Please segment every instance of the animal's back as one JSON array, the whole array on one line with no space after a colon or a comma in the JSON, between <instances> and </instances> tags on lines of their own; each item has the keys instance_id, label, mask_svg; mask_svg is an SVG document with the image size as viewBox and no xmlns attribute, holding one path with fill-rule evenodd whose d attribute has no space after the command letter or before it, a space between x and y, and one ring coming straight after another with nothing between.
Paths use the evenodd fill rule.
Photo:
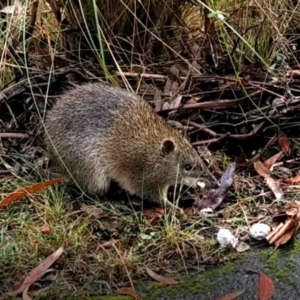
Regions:
<instances>
[{"instance_id":1,"label":"animal's back","mask_svg":"<svg viewBox=\"0 0 300 300\"><path fill-rule=\"evenodd\" d=\"M141 101L137 96L124 90L111 87L111 86L99 84L86 84L70 90L60 97L59 101L55 104L51 110L50 115L51 120L47 120L47 122L52 122L51 128L49 125L48 130L55 129L55 124L57 124L57 130L61 129L60 134L66 133L66 139L74 137L67 133L70 131L74 133L76 132L81 135L88 134L89 137L102 135L106 133L106 128L110 126L112 121L118 116L122 108L134 105Z\"/></svg>"},{"instance_id":2,"label":"animal's back","mask_svg":"<svg viewBox=\"0 0 300 300\"><path fill-rule=\"evenodd\" d=\"M51 158L54 158L76 181L90 192L102 192L107 189L110 184L110 180L103 168L103 162L99 156L99 150L98 146L103 146L101 141L105 140L109 134L112 125L116 118L120 118L120 111L139 104L141 101L137 96L124 90L101 84L85 84L69 91L61 96L49 113L46 119L46 140Z\"/></svg>"}]
</instances>

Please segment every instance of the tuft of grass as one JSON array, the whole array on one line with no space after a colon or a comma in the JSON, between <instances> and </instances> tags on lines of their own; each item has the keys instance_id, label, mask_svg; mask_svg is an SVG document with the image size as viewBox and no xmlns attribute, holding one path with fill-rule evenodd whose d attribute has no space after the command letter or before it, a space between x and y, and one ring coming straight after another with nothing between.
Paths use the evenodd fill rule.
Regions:
<instances>
[{"instance_id":1,"label":"tuft of grass","mask_svg":"<svg viewBox=\"0 0 300 300\"><path fill-rule=\"evenodd\" d=\"M4 283L7 292L27 273L36 266L47 256L53 252L62 245L66 245L68 255L85 251L89 238L87 231L88 220L82 217L75 217L69 202L63 188L53 188L34 196L25 198L14 204L0 210L0 216L1 240L0 245L1 257L0 262L1 270L0 281ZM12 187L5 184L5 191L1 191L2 196ZM43 234L43 229L48 228L47 232ZM23 181L21 186L25 186ZM27 181L26 185L30 184ZM8 273L10 275L7 279Z\"/></svg>"},{"instance_id":2,"label":"tuft of grass","mask_svg":"<svg viewBox=\"0 0 300 300\"><path fill-rule=\"evenodd\" d=\"M174 215L164 217L160 220L152 220L142 217L138 213L125 215L107 208L97 201L91 205L82 205L80 209L74 210L68 191L63 183L30 196L23 198L0 210L0 267L2 271L0 275L0 280L3 284L3 293L11 292L15 284L22 279L24 275L39 264L50 254L64 244L65 250L63 254L33 289L39 289L41 294L50 292L54 295L69 295L71 290L76 297L80 294L92 295L97 284L97 293L108 294L112 293L110 287L132 285L135 279L144 278L146 267L162 271L171 269L185 270L186 274L191 263L200 265L204 258L208 258L215 245L203 242L203 238L201 234L201 221L197 224L184 226ZM23 182L11 180L7 184L3 184L1 190L2 198L17 187L31 185L30 181L26 182L23 178ZM193 256L192 263L188 258Z\"/></svg>"}]
</instances>

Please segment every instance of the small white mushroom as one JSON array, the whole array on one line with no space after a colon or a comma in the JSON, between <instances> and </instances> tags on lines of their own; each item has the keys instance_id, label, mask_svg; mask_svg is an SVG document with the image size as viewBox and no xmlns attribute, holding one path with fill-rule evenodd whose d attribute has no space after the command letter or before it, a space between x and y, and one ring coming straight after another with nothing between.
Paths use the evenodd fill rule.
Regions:
<instances>
[{"instance_id":1,"label":"small white mushroom","mask_svg":"<svg viewBox=\"0 0 300 300\"><path fill-rule=\"evenodd\" d=\"M268 234L271 230L270 226L266 224L262 223L256 223L251 226L249 232L250 230L250 234L254 239L259 240L263 240Z\"/></svg>"},{"instance_id":2,"label":"small white mushroom","mask_svg":"<svg viewBox=\"0 0 300 300\"><path fill-rule=\"evenodd\" d=\"M217 240L220 245L223 246L231 245L232 247L236 247L238 240L238 239L234 237L230 230L226 229L220 229L217 235Z\"/></svg>"}]
</instances>

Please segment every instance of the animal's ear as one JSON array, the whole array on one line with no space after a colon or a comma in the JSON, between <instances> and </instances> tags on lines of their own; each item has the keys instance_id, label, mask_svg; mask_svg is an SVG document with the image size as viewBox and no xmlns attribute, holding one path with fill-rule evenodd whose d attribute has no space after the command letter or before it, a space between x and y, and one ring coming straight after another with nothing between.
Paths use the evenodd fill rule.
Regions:
<instances>
[{"instance_id":1,"label":"animal's ear","mask_svg":"<svg viewBox=\"0 0 300 300\"><path fill-rule=\"evenodd\" d=\"M175 147L175 145L173 141L169 140L164 140L166 141L163 141L161 150L163 155L167 155L174 151Z\"/></svg>"}]
</instances>

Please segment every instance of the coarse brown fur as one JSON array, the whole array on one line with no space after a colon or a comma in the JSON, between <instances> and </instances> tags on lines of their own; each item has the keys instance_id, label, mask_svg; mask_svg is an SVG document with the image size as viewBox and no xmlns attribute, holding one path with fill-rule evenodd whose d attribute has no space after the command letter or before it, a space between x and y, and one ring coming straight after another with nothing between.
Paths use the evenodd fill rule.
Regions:
<instances>
[{"instance_id":1,"label":"coarse brown fur","mask_svg":"<svg viewBox=\"0 0 300 300\"><path fill-rule=\"evenodd\" d=\"M121 89L99 83L91 83L74 88L61 96L50 111L46 119L46 141L51 157L60 163L83 189L91 193L103 193L107 191L112 179L131 194L136 194L140 197L160 203L167 206L173 205L167 200L167 191L170 186L183 183L195 187L197 180L208 182L211 178L197 152L181 134L171 127L160 117L156 114L148 103L134 94Z\"/></svg>"}]
</instances>

